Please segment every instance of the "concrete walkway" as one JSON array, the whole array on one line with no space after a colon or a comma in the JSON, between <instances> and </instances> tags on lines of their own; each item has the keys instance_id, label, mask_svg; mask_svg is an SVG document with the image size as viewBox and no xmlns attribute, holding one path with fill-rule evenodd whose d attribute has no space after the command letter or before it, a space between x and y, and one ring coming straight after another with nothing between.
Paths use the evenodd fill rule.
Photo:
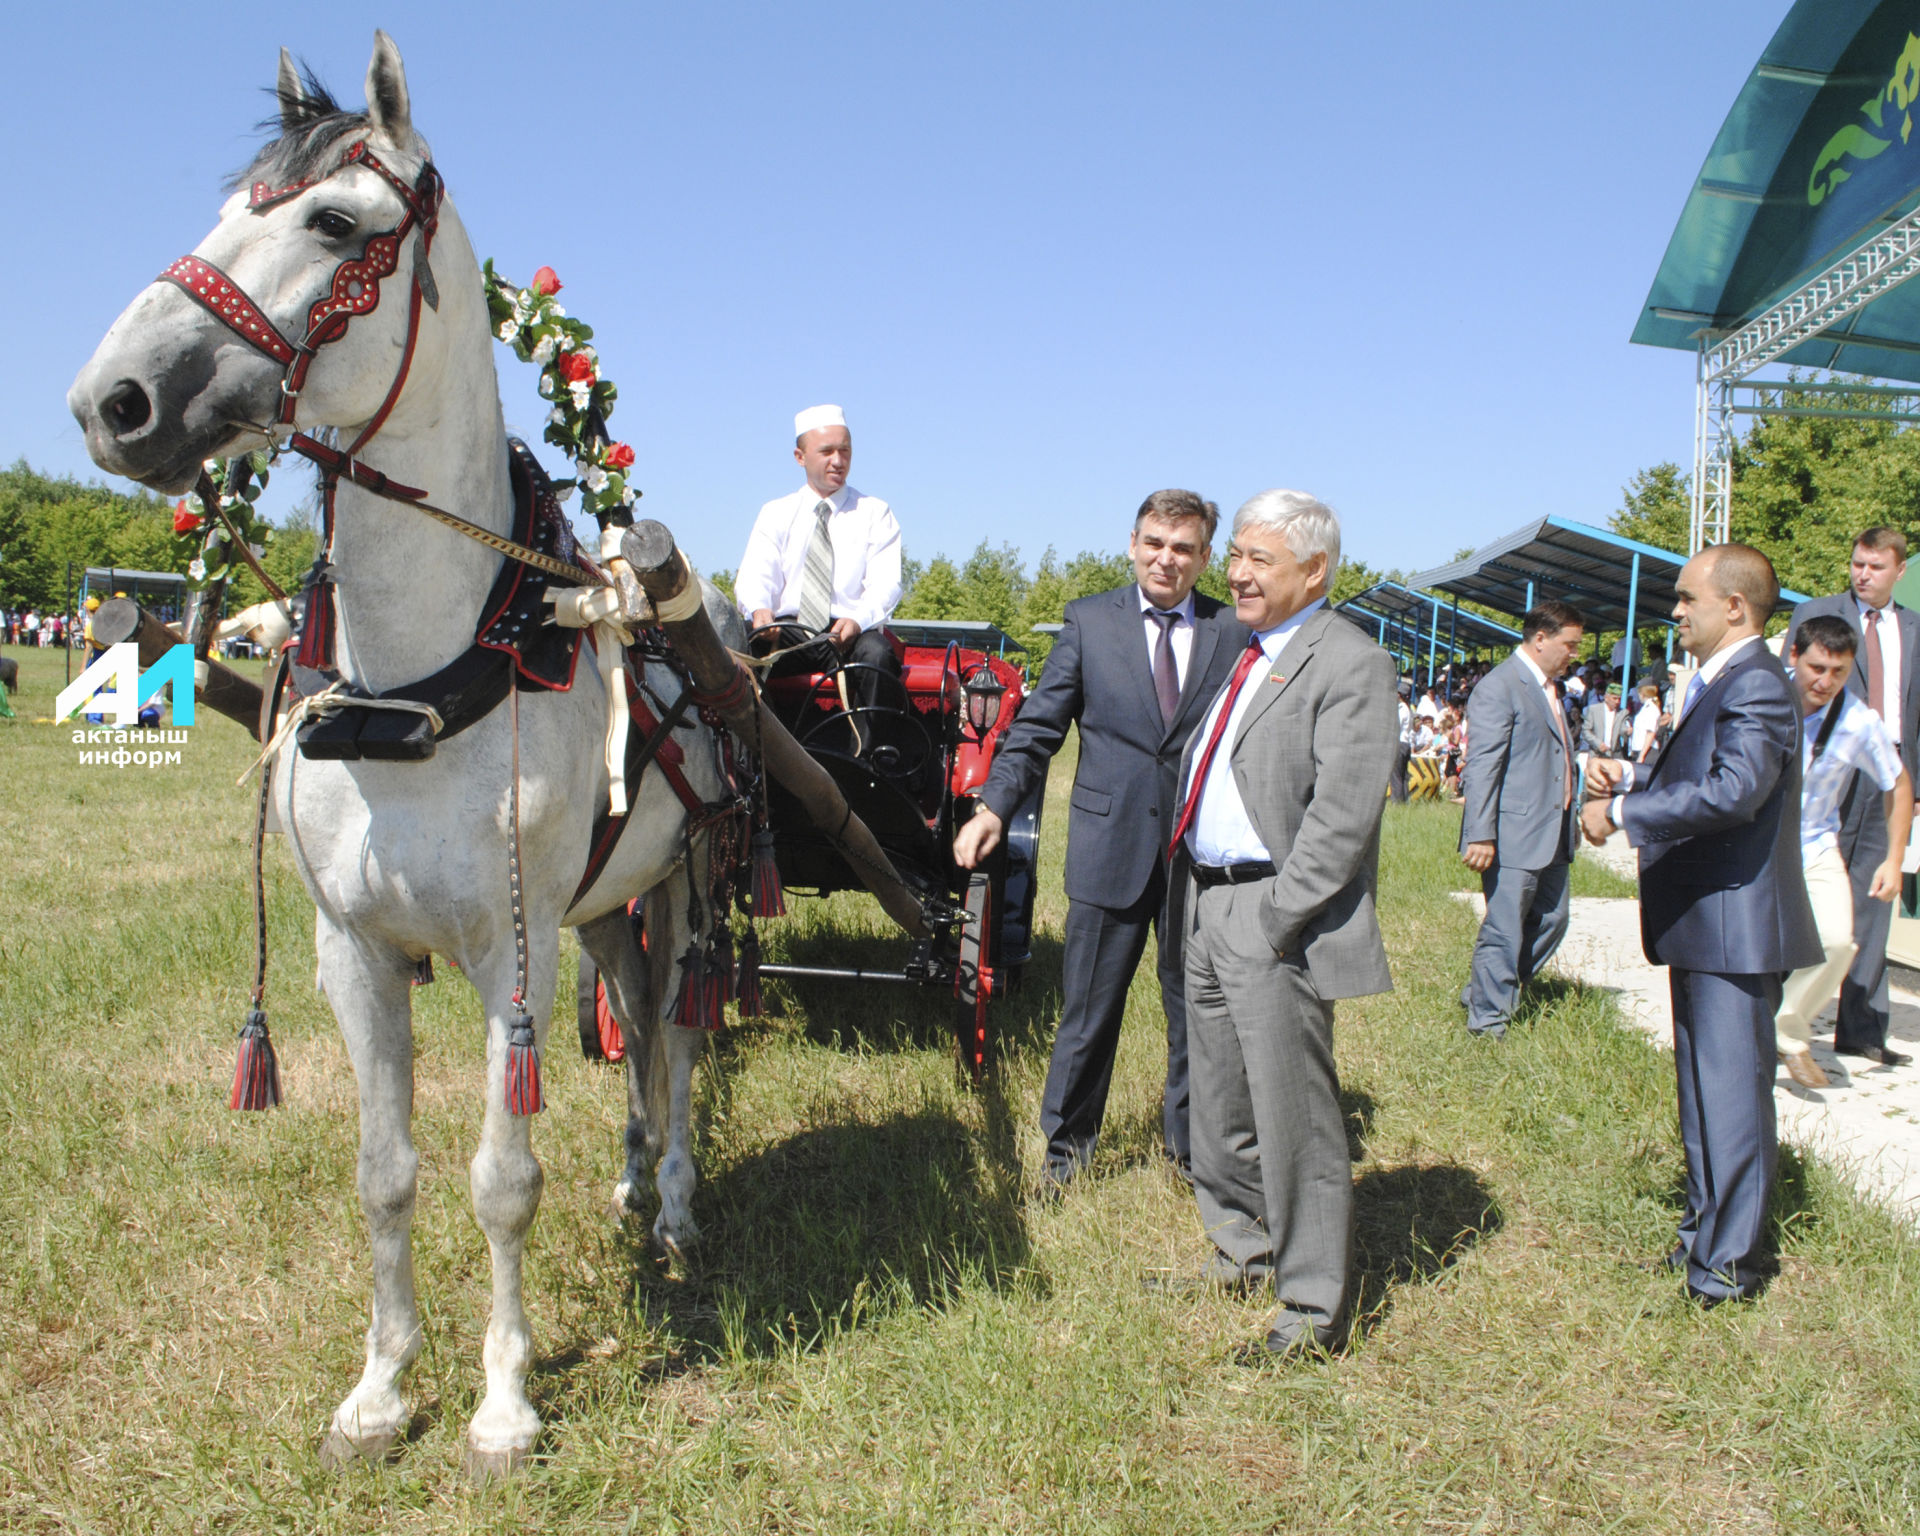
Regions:
<instances>
[{"instance_id":1,"label":"concrete walkway","mask_svg":"<svg viewBox=\"0 0 1920 1536\"><path fill-rule=\"evenodd\" d=\"M1815 1027L1813 1053L1834 1086L1815 1092L1798 1087L1781 1068L1776 1080L1775 1097L1781 1137L1846 1173L1863 1193L1920 1226L1920 1059L1904 1068L1882 1068L1857 1057L1839 1057L1831 1050L1834 1010L1831 1004ZM1637 901L1629 898L1575 898L1568 935L1550 968L1559 974L1614 993L1625 1020L1671 1051L1672 1029L1666 968L1649 965L1642 954ZM1920 979L1896 967L1891 997L1891 1044L1920 1058L1920 993L1900 984ZM1601 850L1582 850L1631 879L1636 876L1636 855L1619 836ZM1485 909L1478 894L1470 898L1477 912Z\"/></svg>"}]
</instances>

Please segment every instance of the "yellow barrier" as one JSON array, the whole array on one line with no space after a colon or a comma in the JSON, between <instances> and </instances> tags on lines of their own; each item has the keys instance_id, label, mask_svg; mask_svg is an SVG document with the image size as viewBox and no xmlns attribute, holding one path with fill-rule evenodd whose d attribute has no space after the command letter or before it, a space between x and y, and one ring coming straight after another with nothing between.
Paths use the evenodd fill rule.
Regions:
<instances>
[{"instance_id":1,"label":"yellow barrier","mask_svg":"<svg viewBox=\"0 0 1920 1536\"><path fill-rule=\"evenodd\" d=\"M1442 761L1438 758L1415 756L1409 760L1408 769L1409 799L1413 801L1438 801L1441 797L1442 773Z\"/></svg>"}]
</instances>

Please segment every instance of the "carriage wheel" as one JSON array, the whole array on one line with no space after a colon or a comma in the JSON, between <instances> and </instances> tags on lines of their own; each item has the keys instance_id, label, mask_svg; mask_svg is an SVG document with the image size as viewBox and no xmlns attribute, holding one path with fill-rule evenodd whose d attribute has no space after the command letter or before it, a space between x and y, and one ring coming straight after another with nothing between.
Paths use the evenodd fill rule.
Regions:
<instances>
[{"instance_id":1,"label":"carriage wheel","mask_svg":"<svg viewBox=\"0 0 1920 1536\"><path fill-rule=\"evenodd\" d=\"M960 1070L976 1085L985 1079L991 1067L991 1042L988 1030L988 1005L994 989L994 973L990 962L993 913L993 881L985 871L976 871L970 876L964 905L968 918L959 938L959 962L955 977L955 1029Z\"/></svg>"},{"instance_id":2,"label":"carriage wheel","mask_svg":"<svg viewBox=\"0 0 1920 1536\"><path fill-rule=\"evenodd\" d=\"M577 1027L583 1056L590 1061L605 1059L598 1022L598 1009L600 990L598 971L592 959L583 951L579 957L577 980Z\"/></svg>"}]
</instances>

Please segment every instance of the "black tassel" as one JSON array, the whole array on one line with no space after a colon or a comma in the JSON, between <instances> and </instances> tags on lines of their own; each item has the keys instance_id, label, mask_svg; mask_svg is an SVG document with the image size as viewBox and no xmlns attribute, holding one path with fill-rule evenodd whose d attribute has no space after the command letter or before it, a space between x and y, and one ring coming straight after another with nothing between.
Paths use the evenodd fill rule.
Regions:
<instances>
[{"instance_id":1,"label":"black tassel","mask_svg":"<svg viewBox=\"0 0 1920 1536\"><path fill-rule=\"evenodd\" d=\"M240 1033L236 1069L230 1100L231 1110L266 1110L283 1102L276 1057L271 1041L264 1012L256 1007L248 1012Z\"/></svg>"},{"instance_id":2,"label":"black tassel","mask_svg":"<svg viewBox=\"0 0 1920 1536\"><path fill-rule=\"evenodd\" d=\"M680 1027L695 1029L707 1027L707 980L705 963L696 942L691 942L679 961L682 977L674 1014L674 1023Z\"/></svg>"},{"instance_id":3,"label":"black tassel","mask_svg":"<svg viewBox=\"0 0 1920 1536\"><path fill-rule=\"evenodd\" d=\"M760 1017L765 1012L760 973L760 948L756 931L750 926L740 947L736 988L736 999L740 1016L746 1018Z\"/></svg>"},{"instance_id":4,"label":"black tassel","mask_svg":"<svg viewBox=\"0 0 1920 1536\"><path fill-rule=\"evenodd\" d=\"M783 887L776 862L773 835L770 829L763 827L754 833L752 841L752 892L753 914L756 919L784 916L786 912Z\"/></svg>"},{"instance_id":5,"label":"black tassel","mask_svg":"<svg viewBox=\"0 0 1920 1536\"><path fill-rule=\"evenodd\" d=\"M531 1017L521 1011L515 1015L510 1025L506 1068L505 1101L509 1113L515 1116L527 1116L541 1112L544 1108L536 1032Z\"/></svg>"},{"instance_id":6,"label":"black tassel","mask_svg":"<svg viewBox=\"0 0 1920 1536\"><path fill-rule=\"evenodd\" d=\"M329 567L323 555L317 558L306 580L306 603L301 635L295 658L297 665L310 670L331 671L335 663L334 644L335 596Z\"/></svg>"}]
</instances>

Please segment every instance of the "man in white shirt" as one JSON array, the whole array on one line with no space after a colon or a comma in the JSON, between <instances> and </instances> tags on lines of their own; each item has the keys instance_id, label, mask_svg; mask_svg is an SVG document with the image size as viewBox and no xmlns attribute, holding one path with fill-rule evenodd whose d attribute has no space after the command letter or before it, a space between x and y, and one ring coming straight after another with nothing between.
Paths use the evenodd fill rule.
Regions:
<instances>
[{"instance_id":1,"label":"man in white shirt","mask_svg":"<svg viewBox=\"0 0 1920 1536\"><path fill-rule=\"evenodd\" d=\"M1796 607L1788 633L1789 650L1800 625L1818 614L1844 619L1858 639L1859 647L1846 687L1877 713L1898 745L1910 782L1920 776L1915 737L1920 736L1920 616L1893 602L1893 591L1906 570L1907 535L1893 527L1874 527L1859 533L1851 554L1849 591L1811 600ZM1841 988L1834 1050L1889 1066L1905 1064L1909 1057L1887 1045L1889 1006L1885 960L1893 908L1870 895L1868 884L1888 853L1878 787L1858 774L1842 804L1839 851L1850 873L1856 955Z\"/></svg>"},{"instance_id":2,"label":"man in white shirt","mask_svg":"<svg viewBox=\"0 0 1920 1536\"><path fill-rule=\"evenodd\" d=\"M828 643L855 670L849 695L855 704L872 704L878 685L876 670L898 678L901 665L885 626L901 596L900 528L887 503L848 486L852 437L839 405L820 405L796 414L794 457L807 477L805 486L760 508L735 577L735 602L757 632L755 650L763 654L776 646L801 646L794 656L777 663L773 674L799 669L824 669L835 660L821 650Z\"/></svg>"},{"instance_id":3,"label":"man in white shirt","mask_svg":"<svg viewBox=\"0 0 1920 1536\"><path fill-rule=\"evenodd\" d=\"M1891 735L1875 712L1845 689L1846 676L1853 670L1857 643L1851 627L1835 615L1814 615L1799 627L1789 659L1803 714L1801 844L1806 883L1826 960L1789 976L1776 1017L1777 1045L1792 1079L1812 1090L1829 1086L1826 1074L1811 1056L1811 1024L1839 988L1856 952L1850 876L1840 850L1842 806L1858 771L1880 788L1888 851L1869 879L1869 899L1891 903L1902 885L1901 861L1914 810L1911 785Z\"/></svg>"},{"instance_id":4,"label":"man in white shirt","mask_svg":"<svg viewBox=\"0 0 1920 1536\"><path fill-rule=\"evenodd\" d=\"M1405 803L1408 799L1408 767L1417 737L1417 719L1411 703L1412 685L1409 679L1400 679L1397 684L1398 700L1397 706L1398 736L1394 766L1390 780L1390 793L1395 803Z\"/></svg>"}]
</instances>

